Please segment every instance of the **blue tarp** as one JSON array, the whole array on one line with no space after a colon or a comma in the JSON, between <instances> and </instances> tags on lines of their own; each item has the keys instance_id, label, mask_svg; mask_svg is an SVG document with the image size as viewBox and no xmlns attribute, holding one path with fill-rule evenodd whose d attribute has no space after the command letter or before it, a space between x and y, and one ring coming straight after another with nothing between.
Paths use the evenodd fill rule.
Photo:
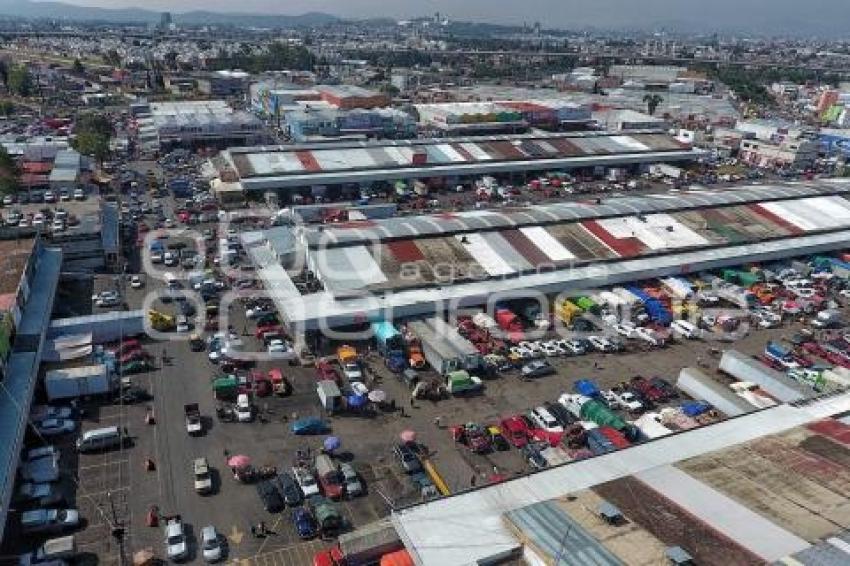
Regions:
<instances>
[{"instance_id":1,"label":"blue tarp","mask_svg":"<svg viewBox=\"0 0 850 566\"><path fill-rule=\"evenodd\" d=\"M684 414L690 417L696 417L712 409L712 405L705 401L691 401L682 403L681 408Z\"/></svg>"},{"instance_id":2,"label":"blue tarp","mask_svg":"<svg viewBox=\"0 0 850 566\"><path fill-rule=\"evenodd\" d=\"M590 380L582 379L575 382L574 386L574 390L578 393L587 397L595 397L599 395L599 389L595 383Z\"/></svg>"}]
</instances>

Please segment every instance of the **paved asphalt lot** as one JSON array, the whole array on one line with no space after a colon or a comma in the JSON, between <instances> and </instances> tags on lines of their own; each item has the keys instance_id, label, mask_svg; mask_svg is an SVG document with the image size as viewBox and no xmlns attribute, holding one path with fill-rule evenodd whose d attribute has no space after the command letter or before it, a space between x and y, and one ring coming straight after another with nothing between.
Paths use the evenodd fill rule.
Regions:
<instances>
[{"instance_id":1,"label":"paved asphalt lot","mask_svg":"<svg viewBox=\"0 0 850 566\"><path fill-rule=\"evenodd\" d=\"M294 417L320 413L313 387L313 368L280 366L293 384L294 394L286 398L270 397L258 401L263 419L248 423L219 423L209 381L217 372L202 353L191 352L186 343L167 343L167 363L148 373L132 377L134 382L152 391L156 425L144 425L145 405L89 409L82 425L84 430L114 423L127 426L135 443L124 451L81 457L78 468L79 484L77 502L89 523L79 535L82 549L98 556L103 563L117 563L119 548L108 535L112 514L109 496L116 507L115 516L128 526L127 553L148 547L163 555L162 529L145 526L145 514L151 505L157 505L163 514L180 514L195 536L206 524L214 524L229 540L229 558L252 559L259 564L306 565L317 550L332 543L328 541L299 541L286 511L272 516L263 510L253 487L235 482L225 464L224 452L248 454L256 465L291 466L296 449L318 449L323 437L293 437L286 425ZM673 381L680 368L693 363L697 355L709 359L707 343L689 343L654 352L639 351L603 356L595 355L557 360L558 374L530 382L521 382L512 374L488 382L484 396L410 404L407 390L384 369L378 357L366 358L378 384L405 412L380 413L372 417L337 416L330 419L333 434L342 438L343 457L350 458L367 483L368 495L337 504L352 528L389 514L392 505L416 503L418 496L396 464L390 450L402 430L412 428L430 452L430 459L453 492L485 483L495 467L508 477L529 471L517 450L475 456L452 442L447 431L434 425L433 418L441 415L444 425L468 421L491 422L531 407L569 390L576 379L590 376L606 387L635 374L662 375ZM196 495L192 488L191 460L206 455L216 472L216 490L209 496ZM184 428L183 403L198 402L205 419L206 435L190 438ZM755 354L767 339L790 335L793 329L787 328L757 332L737 343L736 347ZM250 535L250 526L264 520L274 534L261 540ZM154 459L156 471L144 471L144 459ZM163 345L155 342L148 349L159 357ZM273 366L262 362L257 369L265 370Z\"/></svg>"}]
</instances>

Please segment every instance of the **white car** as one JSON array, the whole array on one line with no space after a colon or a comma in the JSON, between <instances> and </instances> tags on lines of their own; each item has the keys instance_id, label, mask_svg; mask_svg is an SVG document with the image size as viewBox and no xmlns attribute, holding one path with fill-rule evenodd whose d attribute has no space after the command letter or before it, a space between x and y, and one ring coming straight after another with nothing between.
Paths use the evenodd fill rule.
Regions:
<instances>
[{"instance_id":1,"label":"white car","mask_svg":"<svg viewBox=\"0 0 850 566\"><path fill-rule=\"evenodd\" d=\"M203 457L194 459L193 464L193 476L194 488L197 493L202 494L210 493L212 490L212 479L207 459Z\"/></svg>"},{"instance_id":2,"label":"white car","mask_svg":"<svg viewBox=\"0 0 850 566\"><path fill-rule=\"evenodd\" d=\"M130 280L130 284L131 288L137 289L141 289L144 285L144 283L140 275L133 275Z\"/></svg>"},{"instance_id":3,"label":"white car","mask_svg":"<svg viewBox=\"0 0 850 566\"><path fill-rule=\"evenodd\" d=\"M566 354L566 350L557 342L559 341L551 340L553 341L542 342L541 345L543 352L546 356L558 356Z\"/></svg>"},{"instance_id":4,"label":"white car","mask_svg":"<svg viewBox=\"0 0 850 566\"><path fill-rule=\"evenodd\" d=\"M540 406L530 410L527 415L533 423L539 428L548 432L557 433L564 432L563 428L549 411L544 407Z\"/></svg>"},{"instance_id":5,"label":"white car","mask_svg":"<svg viewBox=\"0 0 850 566\"><path fill-rule=\"evenodd\" d=\"M176 324L176 331L179 333L184 333L189 332L190 328L189 324L188 319L185 315L181 315L177 317Z\"/></svg>"},{"instance_id":6,"label":"white car","mask_svg":"<svg viewBox=\"0 0 850 566\"><path fill-rule=\"evenodd\" d=\"M594 350L601 352L612 352L616 351L616 347L611 341L604 337L593 335L587 338L588 342L590 343Z\"/></svg>"},{"instance_id":7,"label":"white car","mask_svg":"<svg viewBox=\"0 0 850 566\"><path fill-rule=\"evenodd\" d=\"M574 355L581 355L587 352L586 351L584 346L579 340L573 340L563 339L558 341L558 342L569 354Z\"/></svg>"},{"instance_id":8,"label":"white car","mask_svg":"<svg viewBox=\"0 0 850 566\"><path fill-rule=\"evenodd\" d=\"M74 432L76 429L76 424L73 420L67 419L51 418L42 421L33 425L37 432L43 437L56 436Z\"/></svg>"},{"instance_id":9,"label":"white car","mask_svg":"<svg viewBox=\"0 0 850 566\"><path fill-rule=\"evenodd\" d=\"M73 198L76 200L85 200L86 196L84 192L81 188L78 188L74 190L73 194Z\"/></svg>"},{"instance_id":10,"label":"white car","mask_svg":"<svg viewBox=\"0 0 850 566\"><path fill-rule=\"evenodd\" d=\"M61 231L65 229L65 225L63 221L58 219L57 219L52 222L51 228L53 232L57 232Z\"/></svg>"},{"instance_id":11,"label":"white car","mask_svg":"<svg viewBox=\"0 0 850 566\"><path fill-rule=\"evenodd\" d=\"M222 559L224 553L221 538L214 526L210 525L202 528L201 533L201 542L203 557L206 562L216 562Z\"/></svg>"},{"instance_id":12,"label":"white car","mask_svg":"<svg viewBox=\"0 0 850 566\"><path fill-rule=\"evenodd\" d=\"M164 256L163 252L159 250L155 250L150 252L150 259L152 263L162 263L164 260Z\"/></svg>"},{"instance_id":13,"label":"white car","mask_svg":"<svg viewBox=\"0 0 850 566\"><path fill-rule=\"evenodd\" d=\"M166 218L164 222L164 226L169 229L174 228L175 224L174 220L171 218Z\"/></svg>"},{"instance_id":14,"label":"white car","mask_svg":"<svg viewBox=\"0 0 850 566\"><path fill-rule=\"evenodd\" d=\"M163 261L166 266L176 266L178 262L177 255L170 251L166 251L163 256Z\"/></svg>"},{"instance_id":15,"label":"white car","mask_svg":"<svg viewBox=\"0 0 850 566\"><path fill-rule=\"evenodd\" d=\"M518 345L519 347L528 349L536 355L543 355L544 352L541 343L534 341L535 342L529 341L521 341Z\"/></svg>"},{"instance_id":16,"label":"white car","mask_svg":"<svg viewBox=\"0 0 850 566\"><path fill-rule=\"evenodd\" d=\"M238 395L235 410L238 422L249 422L253 420L253 409L249 400L248 395L243 393Z\"/></svg>"},{"instance_id":17,"label":"white car","mask_svg":"<svg viewBox=\"0 0 850 566\"><path fill-rule=\"evenodd\" d=\"M313 495L320 495L320 490L313 473L309 470L302 467L293 467L292 470L293 477L301 489L306 499Z\"/></svg>"},{"instance_id":18,"label":"white car","mask_svg":"<svg viewBox=\"0 0 850 566\"><path fill-rule=\"evenodd\" d=\"M289 347L284 340L280 339L274 339L269 342L267 349L268 354L276 353L284 353L289 351Z\"/></svg>"},{"instance_id":19,"label":"white car","mask_svg":"<svg viewBox=\"0 0 850 566\"><path fill-rule=\"evenodd\" d=\"M643 409L643 405L634 394L628 391L626 391L617 395L617 401L623 408L629 412L638 412Z\"/></svg>"},{"instance_id":20,"label":"white car","mask_svg":"<svg viewBox=\"0 0 850 566\"><path fill-rule=\"evenodd\" d=\"M121 298L119 292L112 290L104 291L92 296L92 299L96 307L106 307L119 306Z\"/></svg>"},{"instance_id":21,"label":"white car","mask_svg":"<svg viewBox=\"0 0 850 566\"><path fill-rule=\"evenodd\" d=\"M518 346L510 346L510 352L521 359L531 359L535 357L535 353L529 349L524 347Z\"/></svg>"},{"instance_id":22,"label":"white car","mask_svg":"<svg viewBox=\"0 0 850 566\"><path fill-rule=\"evenodd\" d=\"M601 390L600 393L601 396L609 407L610 408L615 410L620 407L620 404L617 395L613 391L609 390Z\"/></svg>"},{"instance_id":23,"label":"white car","mask_svg":"<svg viewBox=\"0 0 850 566\"><path fill-rule=\"evenodd\" d=\"M44 214L39 212L34 215L32 223L33 227L40 228L44 226L45 222L45 218Z\"/></svg>"},{"instance_id":24,"label":"white car","mask_svg":"<svg viewBox=\"0 0 850 566\"><path fill-rule=\"evenodd\" d=\"M640 339L654 346L662 346L664 343L663 339L658 336L654 331L648 328L643 327L635 328L635 337Z\"/></svg>"},{"instance_id":25,"label":"white car","mask_svg":"<svg viewBox=\"0 0 850 566\"><path fill-rule=\"evenodd\" d=\"M245 313L246 318L251 319L259 318L262 315L273 311L272 307L265 305L257 305L257 306L247 309Z\"/></svg>"},{"instance_id":26,"label":"white car","mask_svg":"<svg viewBox=\"0 0 850 566\"><path fill-rule=\"evenodd\" d=\"M176 561L185 559L188 555L188 543L183 524L179 519L169 519L165 527L165 537L166 555L169 560Z\"/></svg>"},{"instance_id":27,"label":"white car","mask_svg":"<svg viewBox=\"0 0 850 566\"><path fill-rule=\"evenodd\" d=\"M51 190L49 190L44 193L44 202L49 203L57 202L56 201L56 194Z\"/></svg>"},{"instance_id":28,"label":"white car","mask_svg":"<svg viewBox=\"0 0 850 566\"><path fill-rule=\"evenodd\" d=\"M79 512L75 509L38 509L34 510L26 511L21 514L21 526L24 533L60 532L78 527L80 522Z\"/></svg>"},{"instance_id":29,"label":"white car","mask_svg":"<svg viewBox=\"0 0 850 566\"><path fill-rule=\"evenodd\" d=\"M636 327L633 323L629 322L623 322L613 325L614 330L620 335L626 338L631 338L635 336Z\"/></svg>"}]
</instances>

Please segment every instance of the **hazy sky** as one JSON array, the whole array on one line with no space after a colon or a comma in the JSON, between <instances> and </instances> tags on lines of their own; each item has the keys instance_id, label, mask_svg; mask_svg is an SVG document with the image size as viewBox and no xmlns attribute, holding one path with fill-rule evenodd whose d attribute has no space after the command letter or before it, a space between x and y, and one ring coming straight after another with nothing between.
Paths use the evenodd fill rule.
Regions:
<instances>
[{"instance_id":1,"label":"hazy sky","mask_svg":"<svg viewBox=\"0 0 850 566\"><path fill-rule=\"evenodd\" d=\"M768 25L793 26L798 23L810 24L814 19L850 30L850 12L847 0L237 0L61 0L69 3L106 7L138 7L176 12L199 9L217 11L298 14L310 11L321 11L344 17L357 18L384 16L399 18L432 14L439 11L457 19L514 23L538 20L547 25L564 27L590 25L599 27L650 24L654 22L671 22L682 21L710 26L727 25L757 28L762 20Z\"/></svg>"}]
</instances>

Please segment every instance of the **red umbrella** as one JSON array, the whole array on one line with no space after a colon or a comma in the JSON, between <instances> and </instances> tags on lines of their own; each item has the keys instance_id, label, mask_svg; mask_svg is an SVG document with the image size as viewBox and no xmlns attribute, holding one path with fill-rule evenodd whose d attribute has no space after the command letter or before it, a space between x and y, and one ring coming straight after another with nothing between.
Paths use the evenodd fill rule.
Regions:
<instances>
[{"instance_id":1,"label":"red umbrella","mask_svg":"<svg viewBox=\"0 0 850 566\"><path fill-rule=\"evenodd\" d=\"M405 430L400 433L400 437L402 441L406 443L410 443L415 442L416 438L416 432L412 430Z\"/></svg>"},{"instance_id":2,"label":"red umbrella","mask_svg":"<svg viewBox=\"0 0 850 566\"><path fill-rule=\"evenodd\" d=\"M228 463L228 467L235 468L243 468L250 465L251 460L248 456L242 455L236 455L229 458Z\"/></svg>"}]
</instances>

